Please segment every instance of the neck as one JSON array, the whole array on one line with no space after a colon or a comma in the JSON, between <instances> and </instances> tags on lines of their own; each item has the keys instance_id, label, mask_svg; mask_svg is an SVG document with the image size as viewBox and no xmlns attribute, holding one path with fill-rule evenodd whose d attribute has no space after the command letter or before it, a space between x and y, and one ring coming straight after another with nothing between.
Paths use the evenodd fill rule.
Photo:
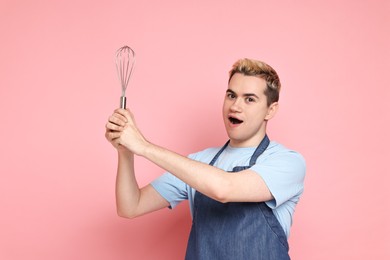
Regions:
<instances>
[{"instance_id":1,"label":"neck","mask_svg":"<svg viewBox=\"0 0 390 260\"><path fill-rule=\"evenodd\" d=\"M232 147L239 148L253 147L257 147L264 138L266 134L265 130L264 132L258 134L250 139L246 140L242 140L232 139L231 137L229 145Z\"/></svg>"}]
</instances>

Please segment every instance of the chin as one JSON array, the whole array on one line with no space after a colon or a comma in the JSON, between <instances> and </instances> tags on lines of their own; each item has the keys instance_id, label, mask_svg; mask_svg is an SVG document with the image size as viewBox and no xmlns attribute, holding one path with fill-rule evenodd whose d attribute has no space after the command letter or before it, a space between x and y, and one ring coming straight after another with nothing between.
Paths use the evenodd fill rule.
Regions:
<instances>
[{"instance_id":1,"label":"chin","mask_svg":"<svg viewBox=\"0 0 390 260\"><path fill-rule=\"evenodd\" d=\"M244 138L242 138L239 136L229 133L228 132L228 136L231 141L232 142L237 143L241 143L243 139Z\"/></svg>"}]
</instances>

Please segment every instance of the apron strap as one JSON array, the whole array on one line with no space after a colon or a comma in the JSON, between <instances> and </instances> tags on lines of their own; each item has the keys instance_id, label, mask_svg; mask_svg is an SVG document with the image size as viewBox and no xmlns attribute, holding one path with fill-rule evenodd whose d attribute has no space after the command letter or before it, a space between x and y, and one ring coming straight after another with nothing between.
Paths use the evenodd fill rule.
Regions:
<instances>
[{"instance_id":1,"label":"apron strap","mask_svg":"<svg viewBox=\"0 0 390 260\"><path fill-rule=\"evenodd\" d=\"M267 148L270 142L269 138L268 138L267 134L266 134L261 142L256 149L250 160L249 166L252 167L256 162L258 158Z\"/></svg>"},{"instance_id":2,"label":"apron strap","mask_svg":"<svg viewBox=\"0 0 390 260\"><path fill-rule=\"evenodd\" d=\"M210 163L208 164L212 166L213 166L216 161L219 157L222 152L223 152L230 142L230 140L228 140L225 144L218 152L214 157Z\"/></svg>"}]
</instances>

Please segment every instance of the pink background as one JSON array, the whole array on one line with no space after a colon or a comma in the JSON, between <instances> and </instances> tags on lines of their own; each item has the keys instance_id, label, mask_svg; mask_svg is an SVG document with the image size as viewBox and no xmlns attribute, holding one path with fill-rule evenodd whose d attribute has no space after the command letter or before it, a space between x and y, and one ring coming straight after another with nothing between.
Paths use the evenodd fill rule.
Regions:
<instances>
[{"instance_id":1,"label":"pink background","mask_svg":"<svg viewBox=\"0 0 390 260\"><path fill-rule=\"evenodd\" d=\"M221 117L221 105L227 81L227 72L235 60L244 56L265 60L279 72L282 82L281 106L278 114L269 125L269 137L303 153L307 161L306 189L295 215L290 242L292 259L390 259L389 140L389 128L390 2L386 0L327 1L107 1L24 1L2 0L0 4L0 121L1 154L0 173L0 259L183 259L191 220L186 202L173 211L163 210L135 220L122 219L116 216L114 192L116 152L104 138L104 124L119 102L120 88L115 69L114 52L126 43L136 50L137 62L128 91L128 102L136 116L140 128L149 140L185 155L209 146L220 145L227 139ZM162 170L141 158L136 159L139 183L144 185L161 174Z\"/></svg>"}]
</instances>

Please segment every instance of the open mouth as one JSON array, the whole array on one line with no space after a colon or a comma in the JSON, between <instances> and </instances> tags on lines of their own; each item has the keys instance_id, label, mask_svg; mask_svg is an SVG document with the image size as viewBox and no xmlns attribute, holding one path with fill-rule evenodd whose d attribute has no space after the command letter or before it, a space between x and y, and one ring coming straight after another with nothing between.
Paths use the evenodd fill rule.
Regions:
<instances>
[{"instance_id":1,"label":"open mouth","mask_svg":"<svg viewBox=\"0 0 390 260\"><path fill-rule=\"evenodd\" d=\"M229 121L233 124L241 124L243 121L233 117L229 117L229 119L228 117Z\"/></svg>"}]
</instances>

